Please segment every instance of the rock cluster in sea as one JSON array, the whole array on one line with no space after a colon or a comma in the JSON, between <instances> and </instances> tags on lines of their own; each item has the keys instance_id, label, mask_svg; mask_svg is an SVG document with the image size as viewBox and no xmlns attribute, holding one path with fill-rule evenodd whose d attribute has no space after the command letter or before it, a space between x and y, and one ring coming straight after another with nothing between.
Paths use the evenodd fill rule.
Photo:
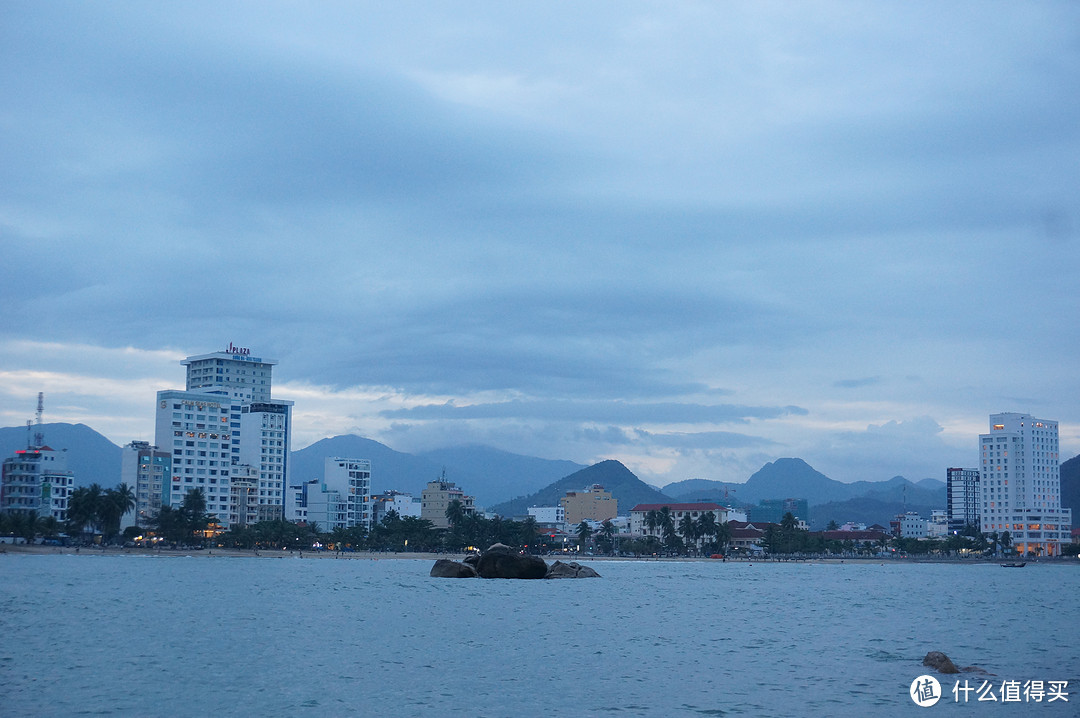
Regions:
<instances>
[{"instance_id":1,"label":"rock cluster in sea","mask_svg":"<svg viewBox=\"0 0 1080 718\"><path fill-rule=\"evenodd\" d=\"M480 554L473 554L458 562L447 559L438 559L430 571L431 577L462 578L478 577L485 578L540 579L600 577L594 569L572 562L564 563L557 560L550 566L540 557L515 552L506 545L496 543Z\"/></svg>"}]
</instances>

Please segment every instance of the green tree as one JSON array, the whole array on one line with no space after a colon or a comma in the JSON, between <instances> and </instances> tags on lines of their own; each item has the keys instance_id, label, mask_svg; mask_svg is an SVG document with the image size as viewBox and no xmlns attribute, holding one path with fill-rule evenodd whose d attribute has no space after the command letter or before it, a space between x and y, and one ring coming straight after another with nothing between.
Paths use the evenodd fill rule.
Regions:
<instances>
[{"instance_id":1,"label":"green tree","mask_svg":"<svg viewBox=\"0 0 1080 718\"><path fill-rule=\"evenodd\" d=\"M609 520L605 520L601 525L597 533L596 544L599 551L606 554L613 554L614 544L614 538L616 531L615 525Z\"/></svg>"},{"instance_id":2,"label":"green tree","mask_svg":"<svg viewBox=\"0 0 1080 718\"><path fill-rule=\"evenodd\" d=\"M827 525L826 530L831 531L838 530L840 525L834 520L830 520Z\"/></svg>"},{"instance_id":3,"label":"green tree","mask_svg":"<svg viewBox=\"0 0 1080 718\"><path fill-rule=\"evenodd\" d=\"M718 526L715 515L712 511L705 511L698 517L697 522L696 531L699 537L712 540L707 543L705 548L714 550L706 550L705 553L714 553L716 546L716 539L718 530Z\"/></svg>"},{"instance_id":4,"label":"green tree","mask_svg":"<svg viewBox=\"0 0 1080 718\"><path fill-rule=\"evenodd\" d=\"M202 489L191 489L185 494L181 509L183 521L186 525L186 534L189 542L193 543L197 540L196 535L204 531L209 527L212 517L206 513L206 500Z\"/></svg>"},{"instance_id":5,"label":"green tree","mask_svg":"<svg viewBox=\"0 0 1080 718\"><path fill-rule=\"evenodd\" d=\"M726 555L732 536L732 530L729 522L726 521L721 523L717 524L716 539L716 547L718 552Z\"/></svg>"},{"instance_id":6,"label":"green tree","mask_svg":"<svg viewBox=\"0 0 1080 718\"><path fill-rule=\"evenodd\" d=\"M1006 529L999 537L999 543L1002 553L1009 553L1012 545L1012 537L1010 532Z\"/></svg>"},{"instance_id":7,"label":"green tree","mask_svg":"<svg viewBox=\"0 0 1080 718\"><path fill-rule=\"evenodd\" d=\"M690 516L689 512L685 512L679 523L679 532L688 547L692 546L696 548L698 536L697 529L697 522Z\"/></svg>"},{"instance_id":8,"label":"green tree","mask_svg":"<svg viewBox=\"0 0 1080 718\"><path fill-rule=\"evenodd\" d=\"M69 533L77 534L92 533L96 533L100 525L101 517L100 506L104 495L100 484L94 483L87 487L78 487L69 495L67 517Z\"/></svg>"},{"instance_id":9,"label":"green tree","mask_svg":"<svg viewBox=\"0 0 1080 718\"><path fill-rule=\"evenodd\" d=\"M593 531L586 520L582 520L576 529L576 533L578 537L579 547L585 546L593 533Z\"/></svg>"},{"instance_id":10,"label":"green tree","mask_svg":"<svg viewBox=\"0 0 1080 718\"><path fill-rule=\"evenodd\" d=\"M41 519L36 509L31 511L21 512L13 515L15 519L14 526L14 533L29 544L33 543L38 533Z\"/></svg>"},{"instance_id":11,"label":"green tree","mask_svg":"<svg viewBox=\"0 0 1080 718\"><path fill-rule=\"evenodd\" d=\"M534 546L537 540L538 528L536 518L530 514L520 523L519 540L523 548Z\"/></svg>"},{"instance_id":12,"label":"green tree","mask_svg":"<svg viewBox=\"0 0 1080 718\"><path fill-rule=\"evenodd\" d=\"M669 545L673 543L672 538L675 534L675 527L674 520L669 507L665 505L660 508L658 512L659 527L664 544Z\"/></svg>"},{"instance_id":13,"label":"green tree","mask_svg":"<svg viewBox=\"0 0 1080 718\"><path fill-rule=\"evenodd\" d=\"M659 513L656 509L652 509L647 511L644 518L644 523L650 535L657 535L655 534L661 523Z\"/></svg>"},{"instance_id":14,"label":"green tree","mask_svg":"<svg viewBox=\"0 0 1080 718\"><path fill-rule=\"evenodd\" d=\"M121 483L117 488L105 490L99 499L97 507L97 519L105 540L108 540L120 533L120 525L123 515L132 510L136 506L135 494L126 483Z\"/></svg>"},{"instance_id":15,"label":"green tree","mask_svg":"<svg viewBox=\"0 0 1080 718\"><path fill-rule=\"evenodd\" d=\"M463 502L457 499L450 501L445 510L444 514L449 523L451 528L456 528L460 526L466 514Z\"/></svg>"}]
</instances>

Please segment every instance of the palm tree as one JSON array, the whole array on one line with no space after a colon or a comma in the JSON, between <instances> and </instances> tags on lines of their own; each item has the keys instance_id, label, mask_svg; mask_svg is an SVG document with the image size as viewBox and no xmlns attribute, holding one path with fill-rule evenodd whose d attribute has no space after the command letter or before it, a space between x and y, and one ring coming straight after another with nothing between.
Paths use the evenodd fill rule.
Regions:
<instances>
[{"instance_id":1,"label":"palm tree","mask_svg":"<svg viewBox=\"0 0 1080 718\"><path fill-rule=\"evenodd\" d=\"M94 483L87 487L80 487L75 489L69 498L67 515L70 533L84 533L88 526L91 533L96 533L101 521L100 507L102 500L102 490L100 484Z\"/></svg>"},{"instance_id":2,"label":"palm tree","mask_svg":"<svg viewBox=\"0 0 1080 718\"><path fill-rule=\"evenodd\" d=\"M593 532L587 521L582 520L578 526L576 531L579 541L579 546L586 544L593 533Z\"/></svg>"},{"instance_id":3,"label":"palm tree","mask_svg":"<svg viewBox=\"0 0 1080 718\"><path fill-rule=\"evenodd\" d=\"M1008 553L1011 547L1012 543L1012 537L1010 532L1007 530L1001 534L999 538L999 542L1001 549L1002 553Z\"/></svg>"},{"instance_id":4,"label":"palm tree","mask_svg":"<svg viewBox=\"0 0 1080 718\"><path fill-rule=\"evenodd\" d=\"M597 546L605 553L612 553L614 546L614 536L616 532L616 528L609 518L603 522L598 533Z\"/></svg>"},{"instance_id":5,"label":"palm tree","mask_svg":"<svg viewBox=\"0 0 1080 718\"><path fill-rule=\"evenodd\" d=\"M28 512L22 512L16 514L17 520L15 526L15 534L24 539L27 544L32 544L38 533L39 525L41 520L36 510L32 510Z\"/></svg>"},{"instance_id":6,"label":"palm tree","mask_svg":"<svg viewBox=\"0 0 1080 718\"><path fill-rule=\"evenodd\" d=\"M658 512L654 509L647 511L644 519L644 523L650 535L655 535L656 530L660 525L660 517Z\"/></svg>"},{"instance_id":7,"label":"palm tree","mask_svg":"<svg viewBox=\"0 0 1080 718\"><path fill-rule=\"evenodd\" d=\"M667 543L675 532L674 521L669 507L665 505L660 508L658 512L659 527L664 541Z\"/></svg>"},{"instance_id":8,"label":"palm tree","mask_svg":"<svg viewBox=\"0 0 1080 718\"><path fill-rule=\"evenodd\" d=\"M683 539L696 547L698 535L697 532L697 524L687 511L679 522L679 533L682 535Z\"/></svg>"},{"instance_id":9,"label":"palm tree","mask_svg":"<svg viewBox=\"0 0 1080 718\"><path fill-rule=\"evenodd\" d=\"M185 495L181 509L182 519L186 525L186 535L190 542L194 542L196 533L205 531L209 525L212 518L206 512L206 499L201 489L191 489Z\"/></svg>"},{"instance_id":10,"label":"palm tree","mask_svg":"<svg viewBox=\"0 0 1080 718\"><path fill-rule=\"evenodd\" d=\"M536 541L538 528L536 518L530 514L520 523L519 532L519 542L524 547L532 546Z\"/></svg>"},{"instance_id":11,"label":"palm tree","mask_svg":"<svg viewBox=\"0 0 1080 718\"><path fill-rule=\"evenodd\" d=\"M466 514L462 501L455 499L450 501L445 511L445 517L448 521L451 528L455 529L459 528Z\"/></svg>"},{"instance_id":12,"label":"palm tree","mask_svg":"<svg viewBox=\"0 0 1080 718\"><path fill-rule=\"evenodd\" d=\"M731 527L727 521L717 524L716 537L716 545L719 553L726 554L728 545L731 540Z\"/></svg>"},{"instance_id":13,"label":"palm tree","mask_svg":"<svg viewBox=\"0 0 1080 718\"><path fill-rule=\"evenodd\" d=\"M716 537L718 528L715 514L711 511L705 511L698 517L696 530L699 537L703 538Z\"/></svg>"}]
</instances>

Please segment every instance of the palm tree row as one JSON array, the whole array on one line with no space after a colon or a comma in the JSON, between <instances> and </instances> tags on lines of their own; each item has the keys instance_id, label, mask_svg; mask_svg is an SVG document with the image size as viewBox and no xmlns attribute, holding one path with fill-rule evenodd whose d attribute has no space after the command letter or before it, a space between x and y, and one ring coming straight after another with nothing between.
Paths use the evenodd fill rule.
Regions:
<instances>
[{"instance_id":1,"label":"palm tree row","mask_svg":"<svg viewBox=\"0 0 1080 718\"><path fill-rule=\"evenodd\" d=\"M80 487L74 490L68 500L67 523L67 531L69 535L87 533L101 533L106 542L119 534L121 520L124 514L132 510L136 506L135 494L126 483L119 484L116 488L104 489L96 482L87 487Z\"/></svg>"},{"instance_id":2,"label":"palm tree row","mask_svg":"<svg viewBox=\"0 0 1080 718\"><path fill-rule=\"evenodd\" d=\"M180 507L162 506L152 524L160 537L173 544L185 543L191 545L201 544L203 539L199 535L205 531L214 519L206 511L206 499L201 489L192 489L187 492Z\"/></svg>"},{"instance_id":3,"label":"palm tree row","mask_svg":"<svg viewBox=\"0 0 1080 718\"><path fill-rule=\"evenodd\" d=\"M31 543L39 536L49 539L56 539L63 531L63 524L51 516L41 517L37 511L5 513L0 514L0 535L8 535L24 539L27 543Z\"/></svg>"}]
</instances>

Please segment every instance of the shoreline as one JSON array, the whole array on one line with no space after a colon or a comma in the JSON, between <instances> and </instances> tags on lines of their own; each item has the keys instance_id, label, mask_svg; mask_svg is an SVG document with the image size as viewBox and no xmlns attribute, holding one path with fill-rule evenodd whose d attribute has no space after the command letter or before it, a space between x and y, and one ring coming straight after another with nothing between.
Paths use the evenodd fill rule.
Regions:
<instances>
[{"instance_id":1,"label":"shoreline","mask_svg":"<svg viewBox=\"0 0 1080 718\"><path fill-rule=\"evenodd\" d=\"M325 560L414 560L433 561L444 558L460 562L468 553L399 552L348 551L344 552L267 549L238 549L232 548L194 549L99 547L66 547L19 544L0 544L0 557L6 554L15 555L128 556L175 558L183 557L202 558L295 558ZM1023 561L1032 564L1055 565L1080 565L1080 559L1074 558L1027 559L1007 558L988 559L984 558L876 557L823 557L788 559L756 558L733 558L724 560L705 557L653 556L582 556L575 553L540 555L545 561L606 562L618 561L655 562L700 562L746 564L921 564L997 565L1006 562Z\"/></svg>"}]
</instances>

